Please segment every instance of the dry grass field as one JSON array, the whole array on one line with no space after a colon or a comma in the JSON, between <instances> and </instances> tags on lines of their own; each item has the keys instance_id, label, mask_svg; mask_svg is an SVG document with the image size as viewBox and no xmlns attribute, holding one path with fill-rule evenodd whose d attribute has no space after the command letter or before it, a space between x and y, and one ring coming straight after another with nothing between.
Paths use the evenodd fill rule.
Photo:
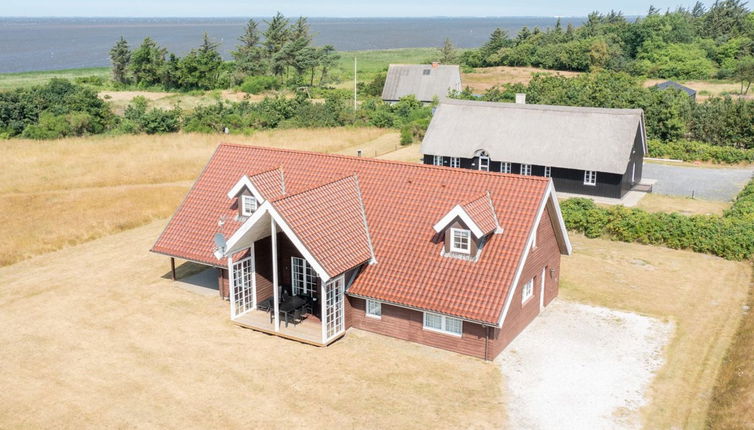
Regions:
<instances>
[{"instance_id":1,"label":"dry grass field","mask_svg":"<svg viewBox=\"0 0 754 430\"><path fill-rule=\"evenodd\" d=\"M353 330L346 337L327 348L318 348L234 326L229 320L227 303L215 297L201 296L176 287L167 277L168 258L147 252L166 222L159 221L0 269L0 346L0 428L375 428L501 428L505 420L501 389L501 376L495 364L407 342Z\"/></svg>"},{"instance_id":2,"label":"dry grass field","mask_svg":"<svg viewBox=\"0 0 754 430\"><path fill-rule=\"evenodd\" d=\"M254 95L228 90L221 91L209 91L202 94L150 91L101 91L98 96L109 103L116 114L122 115L125 109L128 105L135 97L140 96L146 98L149 103L149 107L153 107L163 109L170 109L177 105L182 109L190 111L200 106L212 105L221 100L236 102L246 100L254 102L261 101L266 95Z\"/></svg>"},{"instance_id":3,"label":"dry grass field","mask_svg":"<svg viewBox=\"0 0 754 430\"><path fill-rule=\"evenodd\" d=\"M727 202L705 200L649 193L644 196L639 202L636 207L651 212L664 212L671 213L675 212L686 215L695 215L699 214L706 215L721 215L725 210L731 206L731 203Z\"/></svg>"},{"instance_id":4,"label":"dry grass field","mask_svg":"<svg viewBox=\"0 0 754 430\"><path fill-rule=\"evenodd\" d=\"M0 173L0 230L4 239L0 244L0 267L35 255L124 230L171 215L219 143L231 142L349 154L355 155L357 149L362 149L368 157L392 152L399 147L399 134L392 130L372 128L341 128L335 129L283 130L257 133L251 136L184 134L79 138L48 141L9 140L0 145L0 159L5 161Z\"/></svg>"},{"instance_id":5,"label":"dry grass field","mask_svg":"<svg viewBox=\"0 0 754 430\"><path fill-rule=\"evenodd\" d=\"M574 255L563 259L561 286L561 296L568 299L610 308L635 312L674 322L677 329L665 352L666 362L652 383L652 400L643 411L645 428L703 428L719 369L742 315L741 306L745 303L751 280L752 270L749 263L727 261L716 257L688 252L635 244L587 239L582 236L571 235L575 250Z\"/></svg>"},{"instance_id":6,"label":"dry grass field","mask_svg":"<svg viewBox=\"0 0 754 430\"><path fill-rule=\"evenodd\" d=\"M462 73L462 84L464 88L468 86L476 93L482 93L495 85L515 83L528 84L535 73L542 73L559 74L568 77L578 76L580 72L559 71L555 71L531 67L520 67L500 66L498 67L476 68L472 73Z\"/></svg>"}]
</instances>

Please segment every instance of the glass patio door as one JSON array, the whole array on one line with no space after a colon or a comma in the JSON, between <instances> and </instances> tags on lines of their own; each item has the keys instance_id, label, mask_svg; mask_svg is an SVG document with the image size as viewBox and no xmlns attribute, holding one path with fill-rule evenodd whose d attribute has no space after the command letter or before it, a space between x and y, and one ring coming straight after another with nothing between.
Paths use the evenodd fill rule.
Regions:
<instances>
[{"instance_id":1,"label":"glass patio door","mask_svg":"<svg viewBox=\"0 0 754 430\"><path fill-rule=\"evenodd\" d=\"M255 308L256 302L255 291L253 287L252 278L254 271L253 262L253 258L249 257L233 264L232 269L233 312L233 317L239 316Z\"/></svg>"},{"instance_id":2,"label":"glass patio door","mask_svg":"<svg viewBox=\"0 0 754 430\"><path fill-rule=\"evenodd\" d=\"M341 276L326 282L325 289L326 300L325 304L326 318L326 340L328 340L344 331L344 278Z\"/></svg>"}]
</instances>

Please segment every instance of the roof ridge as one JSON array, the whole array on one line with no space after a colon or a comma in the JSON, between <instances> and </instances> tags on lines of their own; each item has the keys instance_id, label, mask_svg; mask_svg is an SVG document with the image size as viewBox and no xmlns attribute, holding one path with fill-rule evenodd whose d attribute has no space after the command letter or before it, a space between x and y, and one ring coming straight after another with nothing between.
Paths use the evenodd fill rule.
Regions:
<instances>
[{"instance_id":1,"label":"roof ridge","mask_svg":"<svg viewBox=\"0 0 754 430\"><path fill-rule=\"evenodd\" d=\"M548 178L531 175L518 175L518 174L455 168L451 168L443 166L438 166L420 163L393 160L389 160L340 154L325 153L319 152L285 148L274 148L247 144L224 142L218 146L225 146L263 150L274 152L282 152L300 154L307 154L330 158L337 158L354 160L360 162L383 164L396 165L419 169L437 170L444 169L447 171L451 171L455 174L472 175L488 175L490 174L511 177L510 178L522 181L547 182Z\"/></svg>"},{"instance_id":2,"label":"roof ridge","mask_svg":"<svg viewBox=\"0 0 754 430\"><path fill-rule=\"evenodd\" d=\"M482 107L494 107L533 110L542 110L564 112L585 112L621 115L633 115L643 113L643 109L639 108L611 108L587 106L552 105L548 104L542 104L528 103L524 104L508 102L496 102L480 100L447 99L440 102L440 105L444 104L477 106Z\"/></svg>"},{"instance_id":3,"label":"roof ridge","mask_svg":"<svg viewBox=\"0 0 754 430\"><path fill-rule=\"evenodd\" d=\"M465 206L475 202L483 198L488 195L488 192L485 192L480 195L479 196L466 201L463 203L461 203L461 206Z\"/></svg>"},{"instance_id":4,"label":"roof ridge","mask_svg":"<svg viewBox=\"0 0 754 430\"><path fill-rule=\"evenodd\" d=\"M353 178L357 175L353 174L339 178L335 180L324 182L302 190L292 194L286 194L279 197L275 199L270 199L271 203L276 203L286 199L304 194L326 186L330 185L352 178Z\"/></svg>"}]
</instances>

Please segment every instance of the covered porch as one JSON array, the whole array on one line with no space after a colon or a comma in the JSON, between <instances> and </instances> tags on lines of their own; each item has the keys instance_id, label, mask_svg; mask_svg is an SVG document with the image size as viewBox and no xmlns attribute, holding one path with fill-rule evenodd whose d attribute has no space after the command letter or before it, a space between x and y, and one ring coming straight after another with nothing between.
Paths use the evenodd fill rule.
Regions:
<instances>
[{"instance_id":1,"label":"covered porch","mask_svg":"<svg viewBox=\"0 0 754 430\"><path fill-rule=\"evenodd\" d=\"M234 256L228 258L228 279L231 320L240 326L317 346L326 346L341 337L345 332L345 279L344 274L330 278L321 270L316 261L286 225L281 225L269 211L260 210L249 219L248 228L236 238L231 238L229 252Z\"/></svg>"}]
</instances>

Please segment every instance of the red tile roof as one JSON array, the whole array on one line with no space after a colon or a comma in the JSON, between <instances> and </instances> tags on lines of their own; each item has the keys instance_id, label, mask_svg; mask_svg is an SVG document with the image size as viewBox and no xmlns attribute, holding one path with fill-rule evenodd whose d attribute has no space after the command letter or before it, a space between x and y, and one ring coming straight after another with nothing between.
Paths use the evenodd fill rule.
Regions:
<instances>
[{"instance_id":1,"label":"red tile roof","mask_svg":"<svg viewBox=\"0 0 754 430\"><path fill-rule=\"evenodd\" d=\"M358 180L354 175L319 186L297 194L283 196L270 202L302 243L329 275L336 276L367 261L372 258L371 245L360 195Z\"/></svg>"},{"instance_id":2,"label":"red tile roof","mask_svg":"<svg viewBox=\"0 0 754 430\"><path fill-rule=\"evenodd\" d=\"M357 175L370 236L377 264L367 265L351 286L348 293L497 325L509 286L512 282L540 205L548 189L549 179L532 176L522 176L372 159L229 144L219 146L199 178L154 246L153 251L218 266L225 265L213 257L213 234L220 231L228 237L241 225L231 218L235 213L226 194L240 177L248 171L264 171L280 167L284 169L286 192L292 194L310 190L311 186ZM475 262L441 256L442 243L433 242L433 223L444 216L448 208L488 192L503 232L490 237L480 258ZM347 198L337 204L354 209ZM217 219L226 216L226 223L218 228ZM353 252L363 253L363 247ZM344 180L339 186L347 187Z\"/></svg>"},{"instance_id":3,"label":"red tile roof","mask_svg":"<svg viewBox=\"0 0 754 430\"><path fill-rule=\"evenodd\" d=\"M282 169L276 168L249 176L249 179L266 200L273 199L284 194L285 190L284 175Z\"/></svg>"},{"instance_id":4,"label":"red tile roof","mask_svg":"<svg viewBox=\"0 0 754 430\"><path fill-rule=\"evenodd\" d=\"M483 195L461 206L480 229L486 234L493 232L498 228L498 221L495 214L494 207L488 193L484 193Z\"/></svg>"}]
</instances>

